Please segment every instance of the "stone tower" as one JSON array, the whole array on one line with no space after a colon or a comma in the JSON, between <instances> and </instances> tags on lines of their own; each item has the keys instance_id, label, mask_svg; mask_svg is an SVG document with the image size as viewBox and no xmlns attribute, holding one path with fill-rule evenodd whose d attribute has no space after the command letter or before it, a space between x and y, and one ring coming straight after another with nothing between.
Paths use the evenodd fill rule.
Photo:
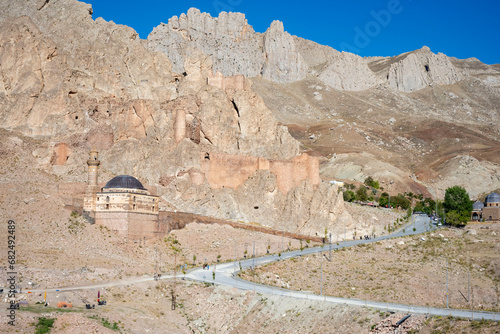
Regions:
<instances>
[{"instance_id":1,"label":"stone tower","mask_svg":"<svg viewBox=\"0 0 500 334\"><path fill-rule=\"evenodd\" d=\"M87 161L88 169L88 179L85 194L83 208L84 212L87 212L92 219L96 206L96 195L99 190L98 181L98 169L100 162L98 159L98 153L96 150L92 150Z\"/></svg>"}]
</instances>

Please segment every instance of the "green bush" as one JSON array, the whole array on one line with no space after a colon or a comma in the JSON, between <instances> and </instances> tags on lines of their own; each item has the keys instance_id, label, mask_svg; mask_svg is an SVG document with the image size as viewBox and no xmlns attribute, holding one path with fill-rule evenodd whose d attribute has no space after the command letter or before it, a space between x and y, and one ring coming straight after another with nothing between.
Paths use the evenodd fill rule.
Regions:
<instances>
[{"instance_id":1,"label":"green bush","mask_svg":"<svg viewBox=\"0 0 500 334\"><path fill-rule=\"evenodd\" d=\"M444 203L443 201L443 206L446 210L446 223L453 226L465 226L469 218L472 211L472 205L473 203L470 199L468 194L464 188L459 186L454 186L446 189Z\"/></svg>"},{"instance_id":2,"label":"green bush","mask_svg":"<svg viewBox=\"0 0 500 334\"><path fill-rule=\"evenodd\" d=\"M409 208L407 207L410 207L410 202L404 195L400 194L399 194L396 196L391 197L390 202L392 207L400 207L405 210Z\"/></svg>"},{"instance_id":3,"label":"green bush","mask_svg":"<svg viewBox=\"0 0 500 334\"><path fill-rule=\"evenodd\" d=\"M361 185L356 192L356 199L363 202L368 200L367 188L366 187Z\"/></svg>"},{"instance_id":4,"label":"green bush","mask_svg":"<svg viewBox=\"0 0 500 334\"><path fill-rule=\"evenodd\" d=\"M345 190L343 194L343 198L345 202L351 202L355 200L356 198L356 197L355 193L351 190Z\"/></svg>"},{"instance_id":5,"label":"green bush","mask_svg":"<svg viewBox=\"0 0 500 334\"><path fill-rule=\"evenodd\" d=\"M39 317L38 320L38 322L35 327L35 334L43 334L50 333L50 330L53 326L54 321L56 320L55 318L51 318Z\"/></svg>"},{"instance_id":6,"label":"green bush","mask_svg":"<svg viewBox=\"0 0 500 334\"><path fill-rule=\"evenodd\" d=\"M380 187L380 186L379 182L375 180L370 176L364 180L364 184L369 187L376 189L379 189Z\"/></svg>"}]
</instances>

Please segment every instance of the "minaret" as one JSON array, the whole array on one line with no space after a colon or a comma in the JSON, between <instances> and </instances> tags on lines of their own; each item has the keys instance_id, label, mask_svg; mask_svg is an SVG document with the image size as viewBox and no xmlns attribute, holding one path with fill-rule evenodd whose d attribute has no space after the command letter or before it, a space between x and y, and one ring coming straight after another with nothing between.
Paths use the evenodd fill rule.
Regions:
<instances>
[{"instance_id":1,"label":"minaret","mask_svg":"<svg viewBox=\"0 0 500 334\"><path fill-rule=\"evenodd\" d=\"M98 169L100 162L98 159L98 151L92 150L87 161L88 169L88 178L84 201L84 211L90 212L94 212L96 207L96 195L99 190L98 183Z\"/></svg>"}]
</instances>

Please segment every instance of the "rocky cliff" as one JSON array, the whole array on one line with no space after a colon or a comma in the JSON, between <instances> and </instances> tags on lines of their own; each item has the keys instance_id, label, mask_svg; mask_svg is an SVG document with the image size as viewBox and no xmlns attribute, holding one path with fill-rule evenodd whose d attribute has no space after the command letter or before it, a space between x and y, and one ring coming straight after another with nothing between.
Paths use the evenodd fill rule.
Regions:
<instances>
[{"instance_id":1,"label":"rocky cliff","mask_svg":"<svg viewBox=\"0 0 500 334\"><path fill-rule=\"evenodd\" d=\"M18 134L43 138L43 145L32 152L39 168L65 182L85 182L85 161L90 147L100 150L103 183L113 174L131 174L140 178L144 183L158 185L158 192L170 208L226 218L258 222L264 225L283 228L301 233L315 233L334 223L344 212L335 188L319 184L317 158L303 164L299 154L299 143L291 137L286 127L279 124L246 77L227 77L214 73L213 66L220 71L226 67L200 51L186 46L179 49L182 71L172 71L172 63L164 53L147 49L133 29L99 19L93 20L91 6L72 0L54 0L44 2L28 1L0 4L0 58L1 94L0 117L2 127ZM237 32L247 43L248 52L260 49L251 43L257 43L269 56L258 64L259 72L265 67L267 76L283 80L296 71L296 79L305 74L303 60L294 51L294 41L277 21L271 26L269 36L252 42L255 35L249 26ZM215 21L206 18L205 25L199 25L199 20L207 15L192 9L187 15L171 20L170 30L179 32L187 29L194 34L214 34L225 40L235 34L235 29L244 23L243 16L222 15ZM214 174L226 167L242 175L234 185L212 183ZM266 168L252 169L250 160L262 161ZM216 160L217 155L234 157ZM174 68L180 65L173 57ZM279 169L276 164L283 164L284 170Z\"/></svg>"},{"instance_id":2,"label":"rocky cliff","mask_svg":"<svg viewBox=\"0 0 500 334\"><path fill-rule=\"evenodd\" d=\"M241 74L247 77L262 77L275 83L290 83L305 79L308 75L316 77L325 84L337 90L360 91L383 85L393 90L408 92L416 91L432 85L447 85L455 83L463 79L466 72L454 66L448 57L442 54L433 54L428 47L396 57L378 57L372 65L373 60L350 53L337 51L330 47L325 46L290 35L284 29L282 22L274 21L265 33L256 33L241 13L230 13L222 12L216 19L207 13L201 13L198 9L192 8L185 14L172 17L167 24L158 25L148 37L148 46L151 50L164 52L173 63L173 71L180 73L184 72L183 65L187 55L194 49L200 50L212 59L214 71L218 71L227 76Z\"/></svg>"},{"instance_id":3,"label":"rocky cliff","mask_svg":"<svg viewBox=\"0 0 500 334\"><path fill-rule=\"evenodd\" d=\"M84 182L87 153L90 148L98 149L102 158L102 183L117 174L133 174L145 183L156 185L165 202L164 207L282 227L298 232L316 233L351 217L344 210L335 188L319 181L318 165L327 160L312 157L323 156L332 161L321 169L322 177L361 181L362 176L378 175L391 192L406 191L425 193L425 186L445 187L454 180L466 181L466 171L457 179L446 162L459 154L477 159L474 178L487 179L498 171L499 67L485 65L474 59L460 60L433 53L427 48L392 57L364 58L289 35L278 20L263 34L255 33L242 14L222 13L216 19L195 9L156 28L147 41L140 40L133 29L92 17L92 7L74 0L0 2L0 120L3 128L15 134L40 138L44 144L31 152L37 163L35 167L66 182ZM329 159L337 153L345 153L342 160Z\"/></svg>"},{"instance_id":4,"label":"rocky cliff","mask_svg":"<svg viewBox=\"0 0 500 334\"><path fill-rule=\"evenodd\" d=\"M303 79L307 72L307 66L300 55L296 52L293 37L284 31L282 22L275 21L264 34L256 33L246 20L244 14L223 12L216 18L211 17L209 13L201 13L198 9L192 8L185 14L170 18L167 24L162 24L156 27L148 37L148 45L150 49L164 52L173 63L173 70L178 73L184 72L184 62L191 49L198 49L211 57L214 71L219 71L226 76L242 74L248 77L262 76L276 82L290 82Z\"/></svg>"},{"instance_id":5,"label":"rocky cliff","mask_svg":"<svg viewBox=\"0 0 500 334\"><path fill-rule=\"evenodd\" d=\"M391 65L388 75L388 81L389 87L405 92L410 92L422 89L428 86L435 85L449 85L457 82L461 80L463 76L460 70L454 67L446 55L440 53L436 55L431 52L429 48L425 47L420 50L408 54L401 60Z\"/></svg>"}]
</instances>

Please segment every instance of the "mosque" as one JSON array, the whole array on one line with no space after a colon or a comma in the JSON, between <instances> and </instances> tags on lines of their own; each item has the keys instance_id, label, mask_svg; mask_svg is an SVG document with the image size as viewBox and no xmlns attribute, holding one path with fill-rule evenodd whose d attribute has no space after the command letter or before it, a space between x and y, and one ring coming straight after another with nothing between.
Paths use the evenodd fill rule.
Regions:
<instances>
[{"instance_id":1,"label":"mosque","mask_svg":"<svg viewBox=\"0 0 500 334\"><path fill-rule=\"evenodd\" d=\"M108 229L116 232L128 241L137 242L142 242L147 240L154 239L165 234L163 227L159 220L159 196L151 195L149 191L135 177L127 175L120 175L109 180L103 188L99 190L98 181L98 168L100 164L97 151L93 150L90 154L89 158L87 162L88 168L88 179L84 197L83 209L85 217L92 223L107 227Z\"/></svg>"},{"instance_id":2,"label":"mosque","mask_svg":"<svg viewBox=\"0 0 500 334\"><path fill-rule=\"evenodd\" d=\"M473 205L473 210L471 214L471 221L500 221L500 195L494 192L486 196L484 203L480 201L476 201Z\"/></svg>"}]
</instances>

